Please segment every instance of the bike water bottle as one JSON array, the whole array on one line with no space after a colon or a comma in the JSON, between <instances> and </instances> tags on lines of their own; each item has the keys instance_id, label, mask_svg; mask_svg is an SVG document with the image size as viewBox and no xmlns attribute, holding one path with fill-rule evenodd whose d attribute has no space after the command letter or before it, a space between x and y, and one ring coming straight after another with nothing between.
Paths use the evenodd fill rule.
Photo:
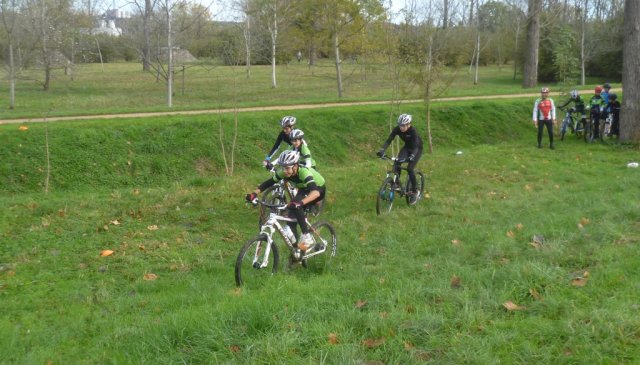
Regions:
<instances>
[{"instance_id":1,"label":"bike water bottle","mask_svg":"<svg viewBox=\"0 0 640 365\"><path fill-rule=\"evenodd\" d=\"M291 242L295 243L295 236L293 232L289 226L287 225L286 224L283 228L283 230L286 236Z\"/></svg>"}]
</instances>

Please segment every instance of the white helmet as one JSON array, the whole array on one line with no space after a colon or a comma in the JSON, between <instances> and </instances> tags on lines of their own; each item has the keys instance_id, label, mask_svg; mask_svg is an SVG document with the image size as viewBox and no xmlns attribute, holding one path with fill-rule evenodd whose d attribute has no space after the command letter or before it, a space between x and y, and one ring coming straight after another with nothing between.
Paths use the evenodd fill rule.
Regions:
<instances>
[{"instance_id":1,"label":"white helmet","mask_svg":"<svg viewBox=\"0 0 640 365\"><path fill-rule=\"evenodd\" d=\"M296 122L296 118L292 116L286 116L282 118L280 122L282 128L295 126Z\"/></svg>"},{"instance_id":2,"label":"white helmet","mask_svg":"<svg viewBox=\"0 0 640 365\"><path fill-rule=\"evenodd\" d=\"M412 116L408 114L401 114L398 118L397 122L398 126L403 126L411 123L412 119Z\"/></svg>"},{"instance_id":3,"label":"white helmet","mask_svg":"<svg viewBox=\"0 0 640 365\"><path fill-rule=\"evenodd\" d=\"M290 134L290 139L292 140L301 139L304 137L304 133L302 130L298 129L293 129Z\"/></svg>"},{"instance_id":4,"label":"white helmet","mask_svg":"<svg viewBox=\"0 0 640 365\"><path fill-rule=\"evenodd\" d=\"M277 161L278 165L285 167L287 166L291 166L297 163L298 163L300 155L299 152L291 150L286 150L281 153Z\"/></svg>"},{"instance_id":5,"label":"white helmet","mask_svg":"<svg viewBox=\"0 0 640 365\"><path fill-rule=\"evenodd\" d=\"M579 93L578 90L572 90L570 93L571 98L573 99L577 99L579 97Z\"/></svg>"}]
</instances>

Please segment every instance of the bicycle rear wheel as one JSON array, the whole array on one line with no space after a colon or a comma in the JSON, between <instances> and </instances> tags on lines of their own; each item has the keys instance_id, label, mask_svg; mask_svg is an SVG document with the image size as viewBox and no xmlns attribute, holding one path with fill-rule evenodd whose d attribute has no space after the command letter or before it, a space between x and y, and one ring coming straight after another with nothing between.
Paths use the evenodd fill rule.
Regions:
<instances>
[{"instance_id":1,"label":"bicycle rear wheel","mask_svg":"<svg viewBox=\"0 0 640 365\"><path fill-rule=\"evenodd\" d=\"M376 204L376 211L378 215L385 213L390 213L393 205L394 197L396 193L393 188L393 182L391 178L386 178L383 183L378 192Z\"/></svg>"},{"instance_id":2,"label":"bicycle rear wheel","mask_svg":"<svg viewBox=\"0 0 640 365\"><path fill-rule=\"evenodd\" d=\"M311 227L311 231L316 244L309 253L311 254L315 251L326 250L322 253L314 256L304 261L306 263L306 267L310 270L318 272L322 272L330 267L332 259L336 254L337 248L337 240L334 228L327 222L316 222Z\"/></svg>"},{"instance_id":3,"label":"bicycle rear wheel","mask_svg":"<svg viewBox=\"0 0 640 365\"><path fill-rule=\"evenodd\" d=\"M267 235L260 234L246 242L240 251L235 264L235 278L237 286L255 285L259 286L270 277L277 272L279 261L279 255L277 247L274 242L271 245L271 249L268 256L265 256L266 249L268 244Z\"/></svg>"}]
</instances>

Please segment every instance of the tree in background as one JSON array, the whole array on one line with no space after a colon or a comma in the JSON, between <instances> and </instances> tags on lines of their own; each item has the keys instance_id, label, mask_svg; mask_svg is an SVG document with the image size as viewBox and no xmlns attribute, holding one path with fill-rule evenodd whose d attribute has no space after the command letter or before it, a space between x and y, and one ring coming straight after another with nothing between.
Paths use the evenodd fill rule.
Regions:
<instances>
[{"instance_id":1,"label":"tree in background","mask_svg":"<svg viewBox=\"0 0 640 365\"><path fill-rule=\"evenodd\" d=\"M542 0L529 0L528 7L527 30L527 36L523 80L523 88L529 88L537 86L538 64L540 33L540 14L542 10Z\"/></svg>"},{"instance_id":2,"label":"tree in background","mask_svg":"<svg viewBox=\"0 0 640 365\"><path fill-rule=\"evenodd\" d=\"M20 44L21 40L20 36L25 30L19 28L23 21L19 21L21 16L19 10L22 5L22 0L2 0L1 5L1 15L3 29L6 35L7 41L7 49L6 64L9 83L9 109L15 109L15 92L16 80L22 66L20 57L17 62L14 52L15 48L20 49Z\"/></svg>"},{"instance_id":3,"label":"tree in background","mask_svg":"<svg viewBox=\"0 0 640 365\"><path fill-rule=\"evenodd\" d=\"M640 58L637 56L640 55L640 2L636 0L626 0L624 10L624 34L622 79L624 88L624 94L622 99L620 127L620 140L623 142L640 142Z\"/></svg>"}]
</instances>

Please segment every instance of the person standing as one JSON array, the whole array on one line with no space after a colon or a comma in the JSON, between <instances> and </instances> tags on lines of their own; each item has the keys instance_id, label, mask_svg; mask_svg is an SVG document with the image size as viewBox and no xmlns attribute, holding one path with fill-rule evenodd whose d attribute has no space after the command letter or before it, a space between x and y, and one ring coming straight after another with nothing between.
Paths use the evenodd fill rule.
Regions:
<instances>
[{"instance_id":1,"label":"person standing","mask_svg":"<svg viewBox=\"0 0 640 365\"><path fill-rule=\"evenodd\" d=\"M550 145L548 146L552 149L554 149L553 136L553 125L556 124L556 113L554 101L549 96L549 88L544 86L541 90L541 98L539 98L535 101L534 105L532 119L533 117L533 123L537 128L537 147L542 149L542 135L544 127L546 126L548 133Z\"/></svg>"}]
</instances>

